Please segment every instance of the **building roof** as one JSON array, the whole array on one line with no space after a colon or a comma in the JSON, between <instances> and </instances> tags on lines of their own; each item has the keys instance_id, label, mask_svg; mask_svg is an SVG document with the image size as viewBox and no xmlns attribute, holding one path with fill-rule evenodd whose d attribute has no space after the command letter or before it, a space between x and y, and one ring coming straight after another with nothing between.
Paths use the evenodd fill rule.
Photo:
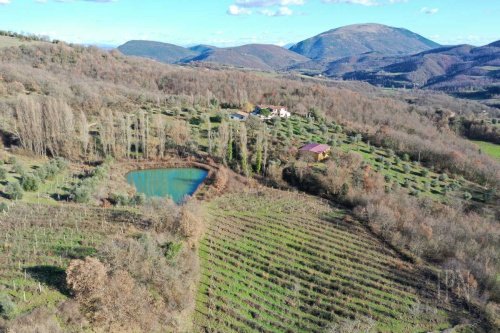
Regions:
<instances>
[{"instance_id":1,"label":"building roof","mask_svg":"<svg viewBox=\"0 0 500 333\"><path fill-rule=\"evenodd\" d=\"M312 144L308 144L299 149L301 151L307 151L317 153L322 153L326 151L330 150L330 146L329 146L325 144L311 143Z\"/></svg>"}]
</instances>

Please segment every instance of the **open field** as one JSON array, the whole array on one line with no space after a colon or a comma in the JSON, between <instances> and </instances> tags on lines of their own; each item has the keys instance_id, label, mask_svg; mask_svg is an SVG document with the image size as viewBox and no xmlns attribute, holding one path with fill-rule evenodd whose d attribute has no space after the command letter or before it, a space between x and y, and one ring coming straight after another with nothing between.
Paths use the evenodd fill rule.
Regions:
<instances>
[{"instance_id":1,"label":"open field","mask_svg":"<svg viewBox=\"0 0 500 333\"><path fill-rule=\"evenodd\" d=\"M499 145L492 143L480 141L472 141L477 145L478 145L482 152L498 160L500 160L500 145Z\"/></svg>"},{"instance_id":2,"label":"open field","mask_svg":"<svg viewBox=\"0 0 500 333\"><path fill-rule=\"evenodd\" d=\"M201 245L202 277L197 303L196 321L201 330L211 332L326 332L334 332L347 320L356 320L361 326L388 332L428 331L447 328L457 323L457 318L467 318L467 314L451 306L436 302L439 298L436 283L416 267L400 259L398 255L366 231L360 223L349 218L343 211L332 208L318 199L302 195L272 190L270 191L222 197L209 204L211 218L206 236Z\"/></svg>"}]
</instances>

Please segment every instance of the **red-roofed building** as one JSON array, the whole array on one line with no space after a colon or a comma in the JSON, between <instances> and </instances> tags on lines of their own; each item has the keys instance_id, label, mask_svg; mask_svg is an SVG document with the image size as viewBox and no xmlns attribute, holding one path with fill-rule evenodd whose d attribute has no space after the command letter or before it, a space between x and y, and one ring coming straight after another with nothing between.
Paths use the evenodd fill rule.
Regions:
<instances>
[{"instance_id":1,"label":"red-roofed building","mask_svg":"<svg viewBox=\"0 0 500 333\"><path fill-rule=\"evenodd\" d=\"M316 161L321 161L329 157L330 152L331 150L330 146L329 146L325 144L311 143L304 146L299 149L299 152L300 156L305 157L309 157L315 160Z\"/></svg>"}]
</instances>

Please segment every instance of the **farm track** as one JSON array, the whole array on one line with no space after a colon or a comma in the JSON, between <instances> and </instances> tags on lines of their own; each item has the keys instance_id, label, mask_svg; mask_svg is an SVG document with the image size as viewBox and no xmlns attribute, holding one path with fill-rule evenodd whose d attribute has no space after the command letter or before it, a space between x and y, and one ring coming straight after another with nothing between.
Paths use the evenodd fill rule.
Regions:
<instances>
[{"instance_id":1,"label":"farm track","mask_svg":"<svg viewBox=\"0 0 500 333\"><path fill-rule=\"evenodd\" d=\"M415 267L404 261L394 252L367 231L359 222L344 219L341 212L315 198L277 191L221 197L210 203L208 209L210 217L206 235L200 247L200 256L202 260L202 273L200 290L198 295L196 321L200 331L209 332L324 332L333 323L340 323L343 319L376 320L379 331L412 331L409 329L431 330L437 327L446 327L449 313L448 306L434 304L437 290ZM412 314L412 309L421 304L427 304L435 315L426 317Z\"/></svg>"}]
</instances>

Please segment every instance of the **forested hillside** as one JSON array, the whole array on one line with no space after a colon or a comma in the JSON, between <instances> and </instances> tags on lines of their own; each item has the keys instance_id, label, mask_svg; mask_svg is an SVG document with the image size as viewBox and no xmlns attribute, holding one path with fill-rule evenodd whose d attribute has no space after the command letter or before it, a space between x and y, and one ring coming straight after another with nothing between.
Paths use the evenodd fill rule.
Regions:
<instances>
[{"instance_id":1,"label":"forested hillside","mask_svg":"<svg viewBox=\"0 0 500 333\"><path fill-rule=\"evenodd\" d=\"M300 327L303 331L322 331L351 318L384 330L405 331L404 320L414 310L416 326L431 330L469 324L485 332L498 327L499 269L498 193L500 164L460 135L473 120L495 118L495 111L478 103L461 101L442 95L387 91L363 84L316 79L291 74L283 75L213 68L176 66L75 45L43 42L0 49L0 158L4 172L0 190L6 216L4 250L14 260L8 260L0 283L18 303L5 319L7 328L34 320L28 313L44 303L42 282L26 270L33 265L59 267L54 273L70 289L54 290L51 304L70 299L75 308L58 308L47 315L67 319L66 327L104 327L113 330L159 331L184 327L193 312L197 280L202 280L197 308L207 301L205 317L195 319L198 326L269 331L280 321L284 328ZM284 191L269 197L269 207L249 194L244 205L227 197L180 207L153 201L145 203L124 185L123 174L132 167L204 163L214 173L207 182L206 200L225 192L243 197L242 191L272 186ZM310 199L311 215L305 224L286 212L288 191L305 191L349 212L339 217L318 198ZM252 116L244 123L229 120L231 112L250 112L256 104L283 105L294 114L290 119L264 122ZM333 156L323 164L297 158L297 149L307 142L329 143ZM363 254L365 262L375 260L381 263L366 268L354 263L360 247L349 245L347 260L335 241L337 234L356 245L369 239L370 252ZM61 210L62 223L57 221L46 204L85 210L83 219ZM259 204L254 213L263 215L276 231L241 212L253 200ZM337 277L313 264L319 258L340 263ZM10 227L34 215L35 205L42 205L39 221L17 230ZM301 253L302 262L272 257L284 245L289 253ZM256 276L251 282L239 281L231 288L221 281L250 272ZM284 219L295 226L289 244L280 243ZM296 279L297 294L291 293L281 273L284 268ZM387 263L399 271L389 289L378 278L387 279ZM263 313L255 315L248 311L256 288ZM291 309L304 302L297 311L306 316L303 322L293 322L294 314L284 311L282 301ZM226 270L226 263L240 257L252 257L251 263ZM350 277L353 268L364 277L357 280L367 295L355 290ZM349 307L327 302L356 298ZM235 243L225 244L218 231L235 238ZM239 248L240 236L249 237L246 249ZM71 322L71 310L81 314L77 322ZM68 243L69 249L54 248L56 242ZM423 311L419 302L437 302ZM92 273L101 287L91 289ZM262 295L280 289L273 300ZM202 276L198 271L198 254L202 255ZM289 204L293 211L305 214L296 204ZM236 305L230 309L221 304L228 300ZM434 295L446 290L446 301ZM386 302L396 296L396 309ZM149 312L151 320L135 318ZM39 235L48 235L47 242L39 242ZM212 321L215 312L225 321ZM94 298L100 301L98 308L92 306ZM434 317L429 323L425 310ZM104 293L106 283L114 287ZM322 236L320 246L313 238ZM161 267L158 275L151 267ZM210 223L220 218L219 226ZM216 264L211 271L207 262Z\"/></svg>"}]
</instances>

